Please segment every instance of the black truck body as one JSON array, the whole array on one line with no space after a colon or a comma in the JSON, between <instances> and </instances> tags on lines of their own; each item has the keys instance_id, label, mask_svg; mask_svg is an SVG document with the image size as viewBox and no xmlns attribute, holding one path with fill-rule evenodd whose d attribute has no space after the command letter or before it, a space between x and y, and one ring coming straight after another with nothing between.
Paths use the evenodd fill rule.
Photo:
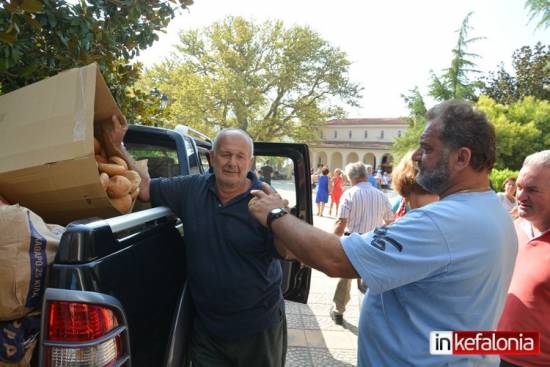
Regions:
<instances>
[{"instance_id":1,"label":"black truck body","mask_svg":"<svg viewBox=\"0 0 550 367\"><path fill-rule=\"evenodd\" d=\"M50 270L42 307L43 317L38 359L40 366L188 366L187 344L190 338L193 309L186 283L185 254L185 235L178 220L168 208L135 207L133 213L105 220L95 218L71 223L62 237L57 255ZM185 128L166 129L131 125L125 139L126 148L137 159L146 159L151 177L196 174L204 174L209 168L206 152L211 143L203 136ZM286 158L292 162L294 190L289 190L295 197L291 213L312 224L312 209L308 149L303 144L256 143L254 156ZM311 269L298 262L281 261L284 275L282 288L286 299L306 303L308 294Z\"/></svg>"}]
</instances>

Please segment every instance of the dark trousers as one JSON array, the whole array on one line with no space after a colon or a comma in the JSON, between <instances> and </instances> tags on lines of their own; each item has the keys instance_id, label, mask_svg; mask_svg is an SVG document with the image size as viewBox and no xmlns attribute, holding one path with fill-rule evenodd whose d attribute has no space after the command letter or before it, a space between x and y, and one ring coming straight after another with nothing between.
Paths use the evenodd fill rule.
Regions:
<instances>
[{"instance_id":1,"label":"dark trousers","mask_svg":"<svg viewBox=\"0 0 550 367\"><path fill-rule=\"evenodd\" d=\"M286 358L287 344L287 330L286 317L283 313L281 321L277 323L272 327L254 335L227 340L211 336L204 332L194 328L191 344L191 355L192 367L249 367L253 366L264 367L284 367Z\"/></svg>"}]
</instances>

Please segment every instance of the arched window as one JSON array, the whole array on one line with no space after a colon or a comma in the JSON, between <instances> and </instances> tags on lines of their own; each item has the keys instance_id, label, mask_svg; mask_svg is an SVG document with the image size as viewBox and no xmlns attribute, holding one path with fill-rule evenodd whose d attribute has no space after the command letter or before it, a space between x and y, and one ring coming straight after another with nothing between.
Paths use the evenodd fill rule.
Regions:
<instances>
[{"instance_id":1,"label":"arched window","mask_svg":"<svg viewBox=\"0 0 550 367\"><path fill-rule=\"evenodd\" d=\"M334 130L334 136L333 134L334 138L335 138L339 137L338 136L337 130Z\"/></svg>"},{"instance_id":2,"label":"arched window","mask_svg":"<svg viewBox=\"0 0 550 367\"><path fill-rule=\"evenodd\" d=\"M368 138L368 132L366 129L364 132L364 138Z\"/></svg>"},{"instance_id":3,"label":"arched window","mask_svg":"<svg viewBox=\"0 0 550 367\"><path fill-rule=\"evenodd\" d=\"M352 132L350 129L348 132L348 138L351 139L352 137Z\"/></svg>"},{"instance_id":4,"label":"arched window","mask_svg":"<svg viewBox=\"0 0 550 367\"><path fill-rule=\"evenodd\" d=\"M380 135L380 139L384 139L384 130L381 130Z\"/></svg>"},{"instance_id":5,"label":"arched window","mask_svg":"<svg viewBox=\"0 0 550 367\"><path fill-rule=\"evenodd\" d=\"M401 137L401 130L398 130L397 135L399 137Z\"/></svg>"}]
</instances>

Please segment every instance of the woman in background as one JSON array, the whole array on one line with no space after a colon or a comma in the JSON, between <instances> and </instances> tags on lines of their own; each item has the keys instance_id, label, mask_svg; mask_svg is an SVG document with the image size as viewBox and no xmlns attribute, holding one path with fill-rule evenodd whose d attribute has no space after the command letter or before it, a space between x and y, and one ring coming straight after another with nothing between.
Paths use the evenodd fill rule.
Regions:
<instances>
[{"instance_id":1,"label":"woman in background","mask_svg":"<svg viewBox=\"0 0 550 367\"><path fill-rule=\"evenodd\" d=\"M330 172L328 168L323 168L322 174L318 179L318 185L316 197L316 202L318 211L317 214L319 216L323 216L324 207L328 201L329 191L329 180L328 173Z\"/></svg>"},{"instance_id":2,"label":"woman in background","mask_svg":"<svg viewBox=\"0 0 550 367\"><path fill-rule=\"evenodd\" d=\"M503 183L504 192L497 193L497 196L505 209L510 212L515 208L516 204L515 193L516 195L516 178L511 176L507 177Z\"/></svg>"},{"instance_id":3,"label":"woman in background","mask_svg":"<svg viewBox=\"0 0 550 367\"><path fill-rule=\"evenodd\" d=\"M392 209L394 212L394 219L397 219L405 215L408 211L428 204L435 201L439 200L439 196L427 191L416 182L416 178L417 172L414 161L412 159L415 150L407 152L392 173L392 188L401 196L401 200L397 201L394 205Z\"/></svg>"},{"instance_id":4,"label":"woman in background","mask_svg":"<svg viewBox=\"0 0 550 367\"><path fill-rule=\"evenodd\" d=\"M338 215L339 203L341 197L343 193L344 179L342 175L342 171L338 168L336 168L330 181L331 185L330 197L331 201L329 209L329 217L332 212L333 204L335 204L335 215Z\"/></svg>"}]
</instances>

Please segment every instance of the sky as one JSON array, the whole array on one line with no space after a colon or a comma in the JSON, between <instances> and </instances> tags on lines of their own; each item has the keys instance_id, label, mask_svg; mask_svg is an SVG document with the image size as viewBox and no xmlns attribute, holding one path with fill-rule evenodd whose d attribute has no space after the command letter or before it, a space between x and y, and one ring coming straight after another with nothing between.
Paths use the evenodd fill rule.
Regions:
<instances>
[{"instance_id":1,"label":"sky","mask_svg":"<svg viewBox=\"0 0 550 367\"><path fill-rule=\"evenodd\" d=\"M359 108L347 108L348 118L405 117L408 111L401 95L418 86L425 97L431 69L437 73L450 66L453 48L458 40L457 31L466 15L471 12L469 37L485 37L467 50L480 56L476 61L479 70L483 72L495 71L502 61L508 71L512 72L511 62L513 52L525 45L534 46L538 40L545 44L550 44L550 30L536 29L536 21L530 22L523 0L345 0L336 1L315 0L194 0L195 4L182 11L171 22L166 33L159 33L160 40L140 55L139 60L149 67L169 57L178 41L178 32L205 27L230 15L240 16L260 22L270 19L281 19L287 27L295 25L308 26L331 44L345 52L351 63L349 77L364 88ZM434 102L427 98L428 108Z\"/></svg>"}]
</instances>

